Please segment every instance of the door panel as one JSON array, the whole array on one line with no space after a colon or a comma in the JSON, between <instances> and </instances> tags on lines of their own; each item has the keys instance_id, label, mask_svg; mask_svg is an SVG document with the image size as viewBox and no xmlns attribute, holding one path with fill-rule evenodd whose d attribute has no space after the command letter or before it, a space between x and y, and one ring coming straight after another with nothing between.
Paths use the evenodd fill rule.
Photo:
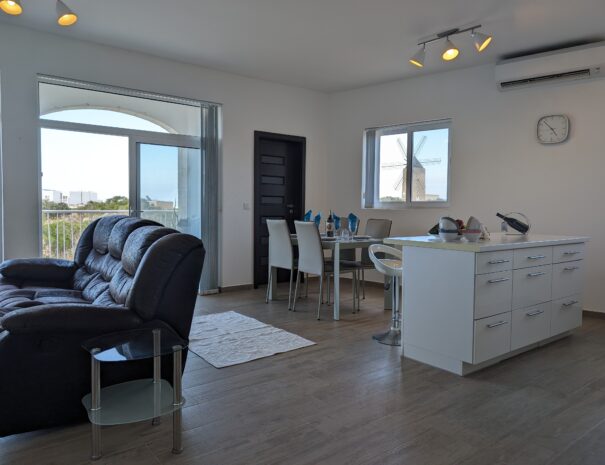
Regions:
<instances>
[{"instance_id":1,"label":"door panel","mask_svg":"<svg viewBox=\"0 0 605 465\"><path fill-rule=\"evenodd\" d=\"M255 247L254 260L254 285L265 284L267 280L268 248L268 231L266 225L266 219L286 219L291 232L294 232L294 220L302 218L304 211L304 182L306 139L301 137L259 132L255 132L255 159L254 240ZM289 271L278 271L278 281L289 279Z\"/></svg>"}]
</instances>

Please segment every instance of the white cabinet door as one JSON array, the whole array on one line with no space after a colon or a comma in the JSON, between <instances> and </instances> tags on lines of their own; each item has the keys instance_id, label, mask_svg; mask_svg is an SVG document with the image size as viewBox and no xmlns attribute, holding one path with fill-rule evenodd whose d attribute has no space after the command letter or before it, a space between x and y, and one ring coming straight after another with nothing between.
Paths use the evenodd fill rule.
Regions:
<instances>
[{"instance_id":1,"label":"white cabinet door","mask_svg":"<svg viewBox=\"0 0 605 465\"><path fill-rule=\"evenodd\" d=\"M553 263L552 262L552 247L535 247L531 248L518 249L514 251L513 269L515 269L539 266Z\"/></svg>"},{"instance_id":2,"label":"white cabinet door","mask_svg":"<svg viewBox=\"0 0 605 465\"><path fill-rule=\"evenodd\" d=\"M510 351L511 323L511 312L501 314L478 320L474 322L474 352L473 363L477 364L504 354Z\"/></svg>"},{"instance_id":3,"label":"white cabinet door","mask_svg":"<svg viewBox=\"0 0 605 465\"><path fill-rule=\"evenodd\" d=\"M551 300L552 272L552 265L542 266L522 269L513 271L513 310L533 306Z\"/></svg>"},{"instance_id":4,"label":"white cabinet door","mask_svg":"<svg viewBox=\"0 0 605 465\"><path fill-rule=\"evenodd\" d=\"M533 307L519 309L512 312L511 350L515 350L533 344L549 337L550 333L551 313L551 303L547 302Z\"/></svg>"},{"instance_id":5,"label":"white cabinet door","mask_svg":"<svg viewBox=\"0 0 605 465\"><path fill-rule=\"evenodd\" d=\"M474 318L478 319L509 311L511 310L512 296L512 271L505 271L501 272L479 275L475 276L475 301Z\"/></svg>"},{"instance_id":6,"label":"white cabinet door","mask_svg":"<svg viewBox=\"0 0 605 465\"><path fill-rule=\"evenodd\" d=\"M553 336L573 329L582 325L582 305L580 295L575 295L569 297L551 302L551 324L550 335Z\"/></svg>"},{"instance_id":7,"label":"white cabinet door","mask_svg":"<svg viewBox=\"0 0 605 465\"><path fill-rule=\"evenodd\" d=\"M585 253L585 244L579 242L578 244L560 245L553 247L553 263L558 263L579 260L584 259Z\"/></svg>"},{"instance_id":8,"label":"white cabinet door","mask_svg":"<svg viewBox=\"0 0 605 465\"><path fill-rule=\"evenodd\" d=\"M553 265L552 292L552 296L553 300L580 293L582 289L584 269L584 261L580 260L581 261L575 261L557 264Z\"/></svg>"},{"instance_id":9,"label":"white cabinet door","mask_svg":"<svg viewBox=\"0 0 605 465\"><path fill-rule=\"evenodd\" d=\"M513 253L512 249L507 251L489 252L476 253L476 274L493 273L512 269L513 257Z\"/></svg>"}]
</instances>

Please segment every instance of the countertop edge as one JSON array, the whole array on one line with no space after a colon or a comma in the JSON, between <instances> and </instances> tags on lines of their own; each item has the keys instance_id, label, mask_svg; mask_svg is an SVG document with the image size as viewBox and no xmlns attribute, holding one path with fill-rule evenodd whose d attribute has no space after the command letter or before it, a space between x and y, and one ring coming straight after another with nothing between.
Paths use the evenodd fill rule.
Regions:
<instances>
[{"instance_id":1,"label":"countertop edge","mask_svg":"<svg viewBox=\"0 0 605 465\"><path fill-rule=\"evenodd\" d=\"M430 248L445 250L453 250L480 253L484 252L527 248L589 242L591 238L584 236L570 236L568 237L555 237L551 239L533 240L526 242L496 242L484 241L472 243L470 242L442 242L438 241L432 242L419 241L412 237L393 237L384 239L384 243L389 245Z\"/></svg>"}]
</instances>

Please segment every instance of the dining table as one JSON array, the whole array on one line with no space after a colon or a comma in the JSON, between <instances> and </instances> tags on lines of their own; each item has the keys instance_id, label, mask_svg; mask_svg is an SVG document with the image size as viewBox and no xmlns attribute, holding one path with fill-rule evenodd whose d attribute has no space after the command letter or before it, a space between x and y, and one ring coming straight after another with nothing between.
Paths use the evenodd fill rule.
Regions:
<instances>
[{"instance_id":1,"label":"dining table","mask_svg":"<svg viewBox=\"0 0 605 465\"><path fill-rule=\"evenodd\" d=\"M338 236L330 237L321 234L321 242L323 250L332 250L334 264L333 287L334 296L333 311L333 320L340 320L340 251L352 249L364 249L369 247L370 245L383 243L383 239L373 238L366 236L354 236L349 238L345 238ZM269 293L271 301L276 298L277 286L272 286ZM293 246L298 244L296 234L292 234L291 237ZM277 282L276 273L272 278L272 282ZM273 268L273 273L277 272L277 268Z\"/></svg>"}]
</instances>

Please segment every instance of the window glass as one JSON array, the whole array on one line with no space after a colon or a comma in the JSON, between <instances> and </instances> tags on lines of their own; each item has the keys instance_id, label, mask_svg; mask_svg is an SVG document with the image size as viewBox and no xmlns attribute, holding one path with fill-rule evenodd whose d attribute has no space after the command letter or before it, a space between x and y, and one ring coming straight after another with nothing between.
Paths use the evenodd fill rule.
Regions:
<instances>
[{"instance_id":1,"label":"window glass","mask_svg":"<svg viewBox=\"0 0 605 465\"><path fill-rule=\"evenodd\" d=\"M381 135L379 141L379 202L401 202L406 200L407 182L407 153L408 137L407 133L395 133L397 134Z\"/></svg>"},{"instance_id":2,"label":"window glass","mask_svg":"<svg viewBox=\"0 0 605 465\"><path fill-rule=\"evenodd\" d=\"M444 202L448 200L448 165L449 143L449 128L422 131L413 132L413 142L412 181L412 202L427 201L431 202L440 201Z\"/></svg>"}]
</instances>

